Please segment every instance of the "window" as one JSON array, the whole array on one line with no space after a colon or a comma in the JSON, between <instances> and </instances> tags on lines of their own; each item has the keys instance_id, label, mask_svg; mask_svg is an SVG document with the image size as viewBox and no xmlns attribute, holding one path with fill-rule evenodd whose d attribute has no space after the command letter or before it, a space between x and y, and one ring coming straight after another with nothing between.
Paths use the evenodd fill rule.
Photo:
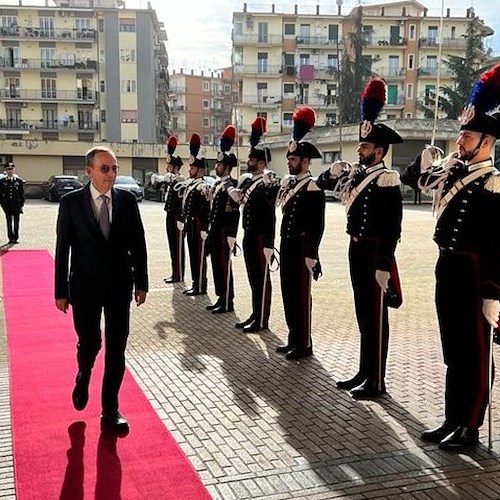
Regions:
<instances>
[{"instance_id":1,"label":"window","mask_svg":"<svg viewBox=\"0 0 500 500\"><path fill-rule=\"evenodd\" d=\"M104 93L105 91L106 93L106 87L105 82L106 81L102 80L100 82L100 92Z\"/></svg>"},{"instance_id":2,"label":"window","mask_svg":"<svg viewBox=\"0 0 500 500\"><path fill-rule=\"evenodd\" d=\"M457 27L453 26L451 28L451 38L454 39L456 38L456 28Z\"/></svg>"},{"instance_id":3,"label":"window","mask_svg":"<svg viewBox=\"0 0 500 500\"><path fill-rule=\"evenodd\" d=\"M437 42L438 31L438 27L436 26L429 26L428 29L428 35L427 33L428 42L431 43L436 44Z\"/></svg>"},{"instance_id":4,"label":"window","mask_svg":"<svg viewBox=\"0 0 500 500\"><path fill-rule=\"evenodd\" d=\"M310 58L310 54L300 54L299 56L300 62L300 66L309 65Z\"/></svg>"},{"instance_id":5,"label":"window","mask_svg":"<svg viewBox=\"0 0 500 500\"><path fill-rule=\"evenodd\" d=\"M231 90L231 86L229 84L225 84L224 87L224 93L229 94Z\"/></svg>"},{"instance_id":6,"label":"window","mask_svg":"<svg viewBox=\"0 0 500 500\"><path fill-rule=\"evenodd\" d=\"M107 122L106 121L106 110L101 110L100 113L100 121L103 123Z\"/></svg>"},{"instance_id":7,"label":"window","mask_svg":"<svg viewBox=\"0 0 500 500\"><path fill-rule=\"evenodd\" d=\"M40 36L45 37L53 37L55 36L54 25L54 18L52 17L40 17L39 20Z\"/></svg>"},{"instance_id":8,"label":"window","mask_svg":"<svg viewBox=\"0 0 500 500\"><path fill-rule=\"evenodd\" d=\"M104 30L104 20L102 19L98 19L98 28L99 32L103 32Z\"/></svg>"},{"instance_id":9,"label":"window","mask_svg":"<svg viewBox=\"0 0 500 500\"><path fill-rule=\"evenodd\" d=\"M207 145L211 143L210 138L210 136L208 135L204 135L203 138L203 144Z\"/></svg>"},{"instance_id":10,"label":"window","mask_svg":"<svg viewBox=\"0 0 500 500\"><path fill-rule=\"evenodd\" d=\"M284 112L282 116L283 120L283 125L290 126L294 125L293 124L292 118L293 114L292 112Z\"/></svg>"},{"instance_id":11,"label":"window","mask_svg":"<svg viewBox=\"0 0 500 500\"><path fill-rule=\"evenodd\" d=\"M135 32L136 30L135 20L133 19L121 19L119 22L119 31L122 32Z\"/></svg>"},{"instance_id":12,"label":"window","mask_svg":"<svg viewBox=\"0 0 500 500\"><path fill-rule=\"evenodd\" d=\"M373 43L372 39L373 35L373 26L371 25L363 25L362 29L363 33L363 38L365 42L369 45Z\"/></svg>"},{"instance_id":13,"label":"window","mask_svg":"<svg viewBox=\"0 0 500 500\"><path fill-rule=\"evenodd\" d=\"M437 56L433 55L431 56L427 56L426 61L426 68L427 74L431 74L432 75L437 73Z\"/></svg>"},{"instance_id":14,"label":"window","mask_svg":"<svg viewBox=\"0 0 500 500\"><path fill-rule=\"evenodd\" d=\"M333 126L337 124L338 123L337 114L335 113L326 113L326 117L325 124L327 126Z\"/></svg>"},{"instance_id":15,"label":"window","mask_svg":"<svg viewBox=\"0 0 500 500\"><path fill-rule=\"evenodd\" d=\"M284 35L294 36L295 34L295 24L287 23L285 23L284 26Z\"/></svg>"},{"instance_id":16,"label":"window","mask_svg":"<svg viewBox=\"0 0 500 500\"><path fill-rule=\"evenodd\" d=\"M46 129L56 129L57 127L57 121L56 110L54 109L42 109L42 127Z\"/></svg>"},{"instance_id":17,"label":"window","mask_svg":"<svg viewBox=\"0 0 500 500\"><path fill-rule=\"evenodd\" d=\"M389 66L388 71L390 76L395 76L399 74L399 56L389 56Z\"/></svg>"},{"instance_id":18,"label":"window","mask_svg":"<svg viewBox=\"0 0 500 500\"><path fill-rule=\"evenodd\" d=\"M267 92L268 86L266 82L257 82L257 94L258 102L267 102Z\"/></svg>"},{"instance_id":19,"label":"window","mask_svg":"<svg viewBox=\"0 0 500 500\"><path fill-rule=\"evenodd\" d=\"M328 40L331 42L338 42L338 35L339 29L338 31L339 26L335 24L333 25L328 25Z\"/></svg>"},{"instance_id":20,"label":"window","mask_svg":"<svg viewBox=\"0 0 500 500\"><path fill-rule=\"evenodd\" d=\"M5 88L8 89L8 96L12 98L19 98L20 96L20 79L17 77L7 77L9 78L5 78Z\"/></svg>"},{"instance_id":21,"label":"window","mask_svg":"<svg viewBox=\"0 0 500 500\"><path fill-rule=\"evenodd\" d=\"M210 90L210 82L204 80L202 83L202 90L205 92L209 92Z\"/></svg>"},{"instance_id":22,"label":"window","mask_svg":"<svg viewBox=\"0 0 500 500\"><path fill-rule=\"evenodd\" d=\"M122 80L121 83L121 92L124 93L136 93L136 80L132 80L126 79L128 80Z\"/></svg>"},{"instance_id":23,"label":"window","mask_svg":"<svg viewBox=\"0 0 500 500\"><path fill-rule=\"evenodd\" d=\"M408 57L408 65L407 65L409 70L413 70L414 68L414 54L409 54Z\"/></svg>"},{"instance_id":24,"label":"window","mask_svg":"<svg viewBox=\"0 0 500 500\"><path fill-rule=\"evenodd\" d=\"M92 28L91 19L89 18L78 18L76 19L75 20L75 25L74 23L75 30L81 31L84 30L91 30Z\"/></svg>"},{"instance_id":25,"label":"window","mask_svg":"<svg viewBox=\"0 0 500 500\"><path fill-rule=\"evenodd\" d=\"M47 99L53 99L57 97L56 84L56 79L46 78L42 78L41 81L41 97Z\"/></svg>"},{"instance_id":26,"label":"window","mask_svg":"<svg viewBox=\"0 0 500 500\"><path fill-rule=\"evenodd\" d=\"M55 48L40 48L40 52L41 66L43 68L50 68L55 66Z\"/></svg>"},{"instance_id":27,"label":"window","mask_svg":"<svg viewBox=\"0 0 500 500\"><path fill-rule=\"evenodd\" d=\"M259 52L257 55L257 71L260 73L266 73L267 71L268 54L263 52Z\"/></svg>"},{"instance_id":28,"label":"window","mask_svg":"<svg viewBox=\"0 0 500 500\"><path fill-rule=\"evenodd\" d=\"M243 64L243 47L234 47L233 56L233 62L235 66L239 66Z\"/></svg>"},{"instance_id":29,"label":"window","mask_svg":"<svg viewBox=\"0 0 500 500\"><path fill-rule=\"evenodd\" d=\"M296 40L300 43L308 43L310 38L310 25L308 24L301 24L299 28L299 33L298 40Z\"/></svg>"},{"instance_id":30,"label":"window","mask_svg":"<svg viewBox=\"0 0 500 500\"><path fill-rule=\"evenodd\" d=\"M137 111L135 110L122 110L121 113L121 122L124 123L137 123Z\"/></svg>"},{"instance_id":31,"label":"window","mask_svg":"<svg viewBox=\"0 0 500 500\"><path fill-rule=\"evenodd\" d=\"M268 113L266 112L258 112L257 115L257 117L261 117L267 120L268 116Z\"/></svg>"},{"instance_id":32,"label":"window","mask_svg":"<svg viewBox=\"0 0 500 500\"><path fill-rule=\"evenodd\" d=\"M405 114L405 118L409 119L413 118L412 114L413 113L409 112Z\"/></svg>"},{"instance_id":33,"label":"window","mask_svg":"<svg viewBox=\"0 0 500 500\"><path fill-rule=\"evenodd\" d=\"M425 86L424 97L424 103L425 105L429 105L432 103L431 100L434 97L435 93L435 85L430 84L432 85L427 85Z\"/></svg>"},{"instance_id":34,"label":"window","mask_svg":"<svg viewBox=\"0 0 500 500\"><path fill-rule=\"evenodd\" d=\"M337 151L327 151L323 153L323 163L325 163L329 164L335 162L336 160L340 160L339 152Z\"/></svg>"},{"instance_id":35,"label":"window","mask_svg":"<svg viewBox=\"0 0 500 500\"><path fill-rule=\"evenodd\" d=\"M203 120L203 127L209 127L210 125L210 119L206 117L204 117Z\"/></svg>"},{"instance_id":36,"label":"window","mask_svg":"<svg viewBox=\"0 0 500 500\"><path fill-rule=\"evenodd\" d=\"M406 97L408 99L413 99L413 84L407 84Z\"/></svg>"},{"instance_id":37,"label":"window","mask_svg":"<svg viewBox=\"0 0 500 500\"><path fill-rule=\"evenodd\" d=\"M295 85L292 83L284 83L283 86L283 93L286 94L292 94L292 96L295 92Z\"/></svg>"},{"instance_id":38,"label":"window","mask_svg":"<svg viewBox=\"0 0 500 500\"><path fill-rule=\"evenodd\" d=\"M327 59L327 63L328 69L333 70L337 70L338 68L338 58L336 54L328 54Z\"/></svg>"},{"instance_id":39,"label":"window","mask_svg":"<svg viewBox=\"0 0 500 500\"><path fill-rule=\"evenodd\" d=\"M409 39L411 40L415 40L416 36L416 26L412 24L409 27Z\"/></svg>"},{"instance_id":40,"label":"window","mask_svg":"<svg viewBox=\"0 0 500 500\"><path fill-rule=\"evenodd\" d=\"M268 41L268 23L266 22L258 22L258 43L267 43Z\"/></svg>"},{"instance_id":41,"label":"window","mask_svg":"<svg viewBox=\"0 0 500 500\"><path fill-rule=\"evenodd\" d=\"M120 61L123 62L130 63L134 63L136 60L136 53L134 49L120 49Z\"/></svg>"},{"instance_id":42,"label":"window","mask_svg":"<svg viewBox=\"0 0 500 500\"><path fill-rule=\"evenodd\" d=\"M242 35L243 33L243 22L240 20L235 20L233 24L234 34L235 35Z\"/></svg>"},{"instance_id":43,"label":"window","mask_svg":"<svg viewBox=\"0 0 500 500\"><path fill-rule=\"evenodd\" d=\"M390 104L394 105L398 103L398 86L389 84L387 86L387 104L392 105Z\"/></svg>"},{"instance_id":44,"label":"window","mask_svg":"<svg viewBox=\"0 0 500 500\"><path fill-rule=\"evenodd\" d=\"M202 105L203 109L208 109L210 108L210 104L209 100L205 99L202 100Z\"/></svg>"}]
</instances>

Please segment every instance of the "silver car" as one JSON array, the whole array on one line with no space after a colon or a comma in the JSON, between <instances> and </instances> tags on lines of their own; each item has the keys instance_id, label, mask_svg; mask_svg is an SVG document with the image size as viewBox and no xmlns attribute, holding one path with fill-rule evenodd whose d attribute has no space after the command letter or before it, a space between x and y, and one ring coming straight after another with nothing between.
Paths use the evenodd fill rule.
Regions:
<instances>
[{"instance_id":1,"label":"silver car","mask_svg":"<svg viewBox=\"0 0 500 500\"><path fill-rule=\"evenodd\" d=\"M114 186L115 188L120 189L127 190L135 195L138 202L142 201L143 197L142 189L134 178L130 176L118 175L116 178Z\"/></svg>"}]
</instances>

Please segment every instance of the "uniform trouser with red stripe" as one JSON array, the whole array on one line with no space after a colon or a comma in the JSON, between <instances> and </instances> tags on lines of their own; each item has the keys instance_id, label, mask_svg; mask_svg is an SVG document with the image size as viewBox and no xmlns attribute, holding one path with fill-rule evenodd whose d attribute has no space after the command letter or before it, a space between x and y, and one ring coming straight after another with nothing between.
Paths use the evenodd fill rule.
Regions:
<instances>
[{"instance_id":1,"label":"uniform trouser with red stripe","mask_svg":"<svg viewBox=\"0 0 500 500\"><path fill-rule=\"evenodd\" d=\"M207 285L206 268L206 253L201 236L201 223L199 217L192 217L187 222L185 227L187 243L188 248L192 281L192 288L197 291L206 292Z\"/></svg>"},{"instance_id":2,"label":"uniform trouser with red stripe","mask_svg":"<svg viewBox=\"0 0 500 500\"><path fill-rule=\"evenodd\" d=\"M182 281L184 277L185 260L184 245L184 235L177 227L177 223L180 219L179 215L171 212L167 212L166 217L166 230L170 256L172 273L172 279L176 281Z\"/></svg>"},{"instance_id":3,"label":"uniform trouser with red stripe","mask_svg":"<svg viewBox=\"0 0 500 500\"><path fill-rule=\"evenodd\" d=\"M262 314L262 307L264 288L264 281L266 266L266 260L263 252L264 246L264 235L252 233L246 231L243 240L243 249L247 273L252 293L252 315L253 319L263 325L267 325L269 320L271 300L271 281L268 272L265 285L265 293L263 313L263 318L261 318Z\"/></svg>"},{"instance_id":4,"label":"uniform trouser with red stripe","mask_svg":"<svg viewBox=\"0 0 500 500\"><path fill-rule=\"evenodd\" d=\"M351 240L349 251L349 259L351 282L353 290L356 316L360 333L360 354L359 373L365 378L370 378L380 382L384 380L385 376L389 337L388 310L385 302L382 307L382 324L380 320L381 306L381 290L375 278L378 256L378 240L374 238L361 238L357 241Z\"/></svg>"},{"instance_id":5,"label":"uniform trouser with red stripe","mask_svg":"<svg viewBox=\"0 0 500 500\"><path fill-rule=\"evenodd\" d=\"M482 300L479 294L480 272L478 254L441 251L436 267L436 303L444 360L446 365L445 418L451 425L479 428L483 422L488 400L488 367L489 345L489 326L482 314Z\"/></svg>"},{"instance_id":6,"label":"uniform trouser with red stripe","mask_svg":"<svg viewBox=\"0 0 500 500\"><path fill-rule=\"evenodd\" d=\"M291 348L304 349L312 347L311 334L311 317L312 307L310 274L305 264L305 247L303 235L289 238L281 237L280 254L281 259L280 272L282 294L285 316L289 332L287 345Z\"/></svg>"},{"instance_id":7,"label":"uniform trouser with red stripe","mask_svg":"<svg viewBox=\"0 0 500 500\"><path fill-rule=\"evenodd\" d=\"M230 251L227 239L227 234L225 228L220 228L210 233L211 252L210 252L212 267L215 292L218 297L218 301L224 305L227 299L230 306L232 305L234 297L233 277L232 268L229 270L229 261ZM229 281L229 291L228 288L228 272L230 272Z\"/></svg>"}]
</instances>

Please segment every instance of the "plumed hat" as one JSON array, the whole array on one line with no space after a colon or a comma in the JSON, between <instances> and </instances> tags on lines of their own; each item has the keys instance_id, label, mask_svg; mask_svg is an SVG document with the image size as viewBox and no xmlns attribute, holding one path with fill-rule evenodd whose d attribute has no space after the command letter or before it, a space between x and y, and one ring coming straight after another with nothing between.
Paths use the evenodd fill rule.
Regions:
<instances>
[{"instance_id":1,"label":"plumed hat","mask_svg":"<svg viewBox=\"0 0 500 500\"><path fill-rule=\"evenodd\" d=\"M267 122L265 118L261 117L256 117L251 124L251 132L249 140L250 144L250 148L248 156L249 159L252 158L258 161L264 161L266 165L271 161L271 153L269 147L257 147L261 139L263 134L267 131Z\"/></svg>"},{"instance_id":2,"label":"plumed hat","mask_svg":"<svg viewBox=\"0 0 500 500\"><path fill-rule=\"evenodd\" d=\"M488 114L500 105L500 64L497 64L480 75L473 88L470 94L466 105L459 118L461 125L460 130L470 130L490 135L496 138L500 138L500 113Z\"/></svg>"},{"instance_id":3,"label":"plumed hat","mask_svg":"<svg viewBox=\"0 0 500 500\"><path fill-rule=\"evenodd\" d=\"M292 139L289 144L286 156L297 156L301 158L321 158L322 156L318 149L312 143L300 140L314 127L316 119L316 113L310 106L301 106L296 110L292 116L293 125L292 132Z\"/></svg>"},{"instance_id":4,"label":"plumed hat","mask_svg":"<svg viewBox=\"0 0 500 500\"><path fill-rule=\"evenodd\" d=\"M201 139L199 135L195 133L193 133L190 139L189 144L190 158L189 162L190 166L192 166L205 169L206 164L206 160L203 158L198 158L197 156L199 152L201 145Z\"/></svg>"},{"instance_id":5,"label":"plumed hat","mask_svg":"<svg viewBox=\"0 0 500 500\"><path fill-rule=\"evenodd\" d=\"M228 153L234 143L236 135L236 129L234 125L227 125L223 131L220 140L220 150L217 156L217 162L221 163L231 168L236 166L238 162L236 156L232 153Z\"/></svg>"},{"instance_id":6,"label":"plumed hat","mask_svg":"<svg viewBox=\"0 0 500 500\"><path fill-rule=\"evenodd\" d=\"M359 142L366 142L383 145L402 143L403 139L399 134L389 127L381 123L374 123L378 117L385 104L386 96L386 86L384 81L379 78L372 78L367 84L363 90L361 96L361 122L359 128Z\"/></svg>"},{"instance_id":7,"label":"plumed hat","mask_svg":"<svg viewBox=\"0 0 500 500\"><path fill-rule=\"evenodd\" d=\"M168 138L167 143L167 164L170 164L175 166L180 167L183 165L182 159L178 156L174 156L173 153L174 153L177 146L177 138L174 136L172 136Z\"/></svg>"}]
</instances>

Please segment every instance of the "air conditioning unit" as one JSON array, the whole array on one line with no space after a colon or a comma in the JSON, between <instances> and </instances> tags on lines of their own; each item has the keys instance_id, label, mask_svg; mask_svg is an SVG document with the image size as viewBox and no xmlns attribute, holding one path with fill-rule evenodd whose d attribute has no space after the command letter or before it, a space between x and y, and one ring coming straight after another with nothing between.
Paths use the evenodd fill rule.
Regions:
<instances>
[{"instance_id":1,"label":"air conditioning unit","mask_svg":"<svg viewBox=\"0 0 500 500\"><path fill-rule=\"evenodd\" d=\"M313 49L312 53L315 54L319 54L320 52L320 50L318 49Z\"/></svg>"}]
</instances>

